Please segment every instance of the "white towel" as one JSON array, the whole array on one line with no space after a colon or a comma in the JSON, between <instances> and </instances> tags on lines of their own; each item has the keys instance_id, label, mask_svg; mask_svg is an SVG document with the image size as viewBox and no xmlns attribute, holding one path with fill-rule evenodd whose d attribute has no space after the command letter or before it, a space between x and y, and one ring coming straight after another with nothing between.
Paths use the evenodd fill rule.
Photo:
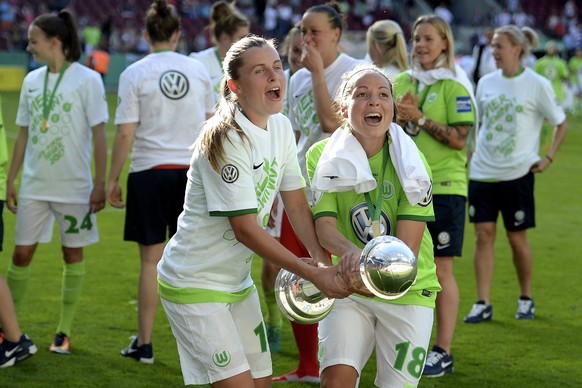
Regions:
<instances>
[{"instance_id":1,"label":"white towel","mask_svg":"<svg viewBox=\"0 0 582 388\"><path fill-rule=\"evenodd\" d=\"M377 186L376 181L372 174L366 154L359 142L346 127L341 127L333 133L323 150L317 165L311 185L312 190L323 192L340 192L354 190L359 194L371 191Z\"/></svg>"},{"instance_id":2,"label":"white towel","mask_svg":"<svg viewBox=\"0 0 582 388\"><path fill-rule=\"evenodd\" d=\"M347 128L342 127L333 133L323 150L315 171L312 183L312 190L326 192L338 192L354 190L359 194L372 191L377 185L376 180L372 174L366 154L359 142ZM408 201L413 205L423 200L431 186L430 179L415 143L404 132L401 127L393 122L389 129L392 141L389 147L390 156Z\"/></svg>"},{"instance_id":3,"label":"white towel","mask_svg":"<svg viewBox=\"0 0 582 388\"><path fill-rule=\"evenodd\" d=\"M410 204L414 205L424 199L431 187L431 181L424 164L420 157L418 148L414 142L403 130L398 124L392 123L390 127L390 133L392 141L389 147L390 156L404 191Z\"/></svg>"}]
</instances>

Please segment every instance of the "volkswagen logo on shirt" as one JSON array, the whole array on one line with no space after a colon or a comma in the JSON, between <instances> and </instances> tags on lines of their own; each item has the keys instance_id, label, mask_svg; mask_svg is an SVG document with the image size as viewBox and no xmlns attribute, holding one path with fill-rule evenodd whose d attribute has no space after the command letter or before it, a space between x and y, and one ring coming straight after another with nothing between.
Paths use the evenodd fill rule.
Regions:
<instances>
[{"instance_id":1,"label":"volkswagen logo on shirt","mask_svg":"<svg viewBox=\"0 0 582 388\"><path fill-rule=\"evenodd\" d=\"M161 90L164 95L169 98L175 100L183 98L187 94L189 90L189 83L187 77L183 74L179 72L174 70L170 70L162 74L159 81Z\"/></svg>"},{"instance_id":2,"label":"volkswagen logo on shirt","mask_svg":"<svg viewBox=\"0 0 582 388\"><path fill-rule=\"evenodd\" d=\"M227 164L222 168L221 175L223 180L227 183L232 183L236 181L238 179L239 175L238 169L233 165L231 164Z\"/></svg>"},{"instance_id":3,"label":"volkswagen logo on shirt","mask_svg":"<svg viewBox=\"0 0 582 388\"><path fill-rule=\"evenodd\" d=\"M350 209L350 216L352 227L356 236L361 243L365 244L374 238L372 231L372 220L366 203L361 203ZM391 229L390 221L386 214L382 210L380 218L380 229L381 235L391 235Z\"/></svg>"}]
</instances>

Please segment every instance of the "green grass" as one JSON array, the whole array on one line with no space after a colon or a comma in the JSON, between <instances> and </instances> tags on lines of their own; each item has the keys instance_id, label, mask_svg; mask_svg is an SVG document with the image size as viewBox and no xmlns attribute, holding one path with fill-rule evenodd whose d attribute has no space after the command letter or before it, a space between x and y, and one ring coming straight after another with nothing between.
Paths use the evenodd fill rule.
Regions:
<instances>
[{"instance_id":1,"label":"green grass","mask_svg":"<svg viewBox=\"0 0 582 388\"><path fill-rule=\"evenodd\" d=\"M494 321L478 325L468 325L461 323L476 297L472 258L474 239L472 225L467 225L463 258L455 260L455 274L460 287L461 303L453 350L455 358L455 372L440 379L422 379L419 387L578 387L582 378L582 363L580 356L582 337L582 300L579 295L582 269L582 239L579 235L582 225L580 165L582 126L578 118L570 117L570 133L547 173L537 175L536 188L538 227L528 232L534 255L534 296L537 304L536 319L530 322L515 321L514 316L519 291L504 230L499 228L496 249L496 269L492 293ZM156 364L146 365L120 358L119 351L128 344L128 337L136 332L136 296L139 261L136 244L122 241L124 212L108 207L98 215L101 242L86 248L87 280L71 336L73 356L50 355L48 349L58 322L62 261L58 235L53 236L53 243L40 245L33 261L28 296L20 320L21 325L40 348L36 356L12 368L0 369L0 387L179 387L183 385L175 342L163 311L159 309L154 334ZM274 374L284 373L296 367L297 354L289 324L284 324L284 352L273 355ZM4 119L10 150L18 129L13 125L18 102L18 93L2 93ZM5 228L4 252L0 253L0 273L5 273L13 249L15 216L6 210L4 214ZM369 362L362 376L361 387L373 387L375 364ZM114 114L116 95L109 95L111 122ZM111 123L106 128L110 146L114 133L114 127ZM253 264L255 279L259 282L260 260ZM286 384L281 387L306 387L314 385Z\"/></svg>"}]
</instances>

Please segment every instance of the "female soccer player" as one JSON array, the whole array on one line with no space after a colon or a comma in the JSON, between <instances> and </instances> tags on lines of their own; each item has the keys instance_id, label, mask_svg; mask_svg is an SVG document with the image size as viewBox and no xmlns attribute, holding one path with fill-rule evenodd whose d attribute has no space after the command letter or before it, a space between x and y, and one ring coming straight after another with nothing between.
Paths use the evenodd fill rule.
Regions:
<instances>
[{"instance_id":1,"label":"female soccer player","mask_svg":"<svg viewBox=\"0 0 582 388\"><path fill-rule=\"evenodd\" d=\"M527 237L527 229L535 227L534 184L534 174L544 172L553 161L567 131L566 115L556 99L556 94L548 80L523 65L523 59L528 57L531 44L537 40L537 34L528 27L519 28L513 25L496 28L492 42L493 52L498 70L483 77L478 83L477 96L481 125L476 152L471 159L469 177L469 221L475 224L476 241L474 259L478 299L463 322L476 323L491 320L493 312L490 299L490 292L494 269L494 247L498 214L501 212L511 249L520 289L516 319L534 319L535 306L532 296L532 252ZM540 139L544 118L557 128L548 152L543 157L539 157Z\"/></svg>"},{"instance_id":2,"label":"female soccer player","mask_svg":"<svg viewBox=\"0 0 582 388\"><path fill-rule=\"evenodd\" d=\"M207 70L211 78L214 89L215 102L218 102L220 98L220 87L221 80L224 74L223 67L223 61L226 54L232 44L249 34L250 22L247 17L243 14L235 7L234 2L230 4L222 0L214 3L211 8L209 25L210 35L215 46L199 52L194 52L189 55L201 62Z\"/></svg>"},{"instance_id":3,"label":"female soccer player","mask_svg":"<svg viewBox=\"0 0 582 388\"><path fill-rule=\"evenodd\" d=\"M326 254L317 241L312 218L303 190L304 183L297 161L295 139L287 118L279 114L286 88L282 64L272 42L251 35L234 44L226 55L224 63L225 77L223 96L214 115L206 124L195 144L189 172L183 213L179 216L178 230L166 247L158 268L159 293L177 342L185 384L208 384L237 387L246 386L265 387L271 384L272 369L265 328L260 309L258 294L251 277L251 266L254 253L313 282L328 297L345 297L350 293L338 286L335 279L338 269L334 267L320 268L309 266L283 247L265 231L274 197L280 192L291 222L313 258L319 262L326 260Z\"/></svg>"},{"instance_id":4,"label":"female soccer player","mask_svg":"<svg viewBox=\"0 0 582 388\"><path fill-rule=\"evenodd\" d=\"M102 79L98 73L78 63L81 54L77 30L70 11L63 10L56 14L44 14L37 17L29 27L27 49L37 62L44 62L48 64L26 75L22 88L16 122L20 129L14 148L7 179L7 207L16 214L16 244L7 277L17 310L25 294L30 274L29 266L39 242L47 242L51 240L54 220L58 222L64 262L60 321L50 351L63 354L70 354L69 337L76 308L80 298L85 277L85 264L83 260L83 247L99 241L95 213L103 209L105 202L105 178L107 153L104 125L108 120L108 111ZM17 202L15 179L23 164L22 178ZM93 146L95 175L92 179L91 142Z\"/></svg>"},{"instance_id":5,"label":"female soccer player","mask_svg":"<svg viewBox=\"0 0 582 388\"><path fill-rule=\"evenodd\" d=\"M380 387L413 387L418 384L423 368L431 333L436 295L440 288L437 278L430 235L425 223L434 219L430 190L430 178L428 166L415 145L398 125L394 124L395 108L391 83L382 70L369 63L346 73L338 100L338 113L346 123L329 138L316 144L308 151L308 170L314 191L324 191L312 209L320 244L330 252L334 263L338 262L349 273L358 263L364 245L375 236L386 235L396 236L408 245L418 258L417 279L406 294L395 300L371 299L355 294L348 298L336 301L330 314L319 323L321 383L323 387L355 387L364 366L376 347L377 371L375 384ZM373 182L372 190L345 187L337 190L333 187L334 182L351 180L358 185ZM328 180L326 164L338 169L338 180ZM377 233L372 226L374 221L378 223ZM368 176L367 180L359 181L361 176ZM414 179L408 177L407 171L414 175ZM355 171L352 175L345 171Z\"/></svg>"},{"instance_id":6,"label":"female soccer player","mask_svg":"<svg viewBox=\"0 0 582 388\"><path fill-rule=\"evenodd\" d=\"M305 163L305 154L311 145L328 136L342 124L334 116L332 106L333 97L341 81L341 76L362 61L339 52L338 46L343 30L343 19L338 5L334 3L311 6L304 14L299 24L303 40L301 60L304 67L295 73L289 83L289 118L298 136L298 158L304 179L308 181ZM317 324L304 325L296 322L291 322L299 355L298 368L280 376L275 377L272 381L283 382L297 381L319 383L317 352ZM283 223L281 233L281 241L284 246L298 256L306 256L306 251L288 223ZM313 199L308 185L305 189L308 200L312 203ZM329 263L328 259L323 263Z\"/></svg>"},{"instance_id":7,"label":"female soccer player","mask_svg":"<svg viewBox=\"0 0 582 388\"><path fill-rule=\"evenodd\" d=\"M202 65L188 57L174 52L180 35L180 21L175 9L164 0L154 0L146 14L144 35L151 47L149 55L127 68L120 76L119 89L119 102L116 112L115 123L118 127L113 147L107 194L109 203L116 208L124 208L119 178L130 148L133 144L127 187L127 208L124 235L124 240L137 242L140 255L140 273L138 289L138 335L132 338L130 345L121 352L122 356L130 357L145 363L154 363L151 341L156 310L159 302L156 266L161 257L166 242L176 231L178 217L182 209L187 179L186 175L191 154L188 148L194 141L205 119L209 117L213 109L212 86L208 74Z\"/></svg>"},{"instance_id":8,"label":"female soccer player","mask_svg":"<svg viewBox=\"0 0 582 388\"><path fill-rule=\"evenodd\" d=\"M465 145L469 134L476 121L473 87L463 70L454 63L454 44L451 29L447 22L439 16L427 15L417 18L412 29L412 69L398 75L395 86L395 94L400 101L398 107L400 115L409 121L409 132L421 151L425 155L433 173L433 185L435 221L427 224L433 240L435 261L442 290L437 297L436 305L437 327L435 345L427 358L424 375L437 377L453 371L453 358L451 350L458 310L459 293L453 270L454 257L462 255L464 233L467 186L466 168L467 160Z\"/></svg>"},{"instance_id":9,"label":"female soccer player","mask_svg":"<svg viewBox=\"0 0 582 388\"><path fill-rule=\"evenodd\" d=\"M371 25L368 29L366 34L367 52L366 59L371 61L376 65L384 70L384 71L391 79L395 80L397 75L409 68L408 56L406 42L404 34L400 26L397 22L390 20L380 20Z\"/></svg>"}]
</instances>

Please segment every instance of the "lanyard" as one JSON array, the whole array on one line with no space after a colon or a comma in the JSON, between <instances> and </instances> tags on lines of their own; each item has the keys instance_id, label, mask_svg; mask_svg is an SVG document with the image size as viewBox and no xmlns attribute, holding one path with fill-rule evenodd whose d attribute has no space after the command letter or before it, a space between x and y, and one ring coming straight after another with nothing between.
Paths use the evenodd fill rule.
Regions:
<instances>
[{"instance_id":1,"label":"lanyard","mask_svg":"<svg viewBox=\"0 0 582 388\"><path fill-rule=\"evenodd\" d=\"M421 92L420 93L418 104L418 107L421 111L422 113L422 108L427 97L429 92L432 85L425 85L425 86ZM418 95L418 91L420 84L417 80L417 93Z\"/></svg>"},{"instance_id":2,"label":"lanyard","mask_svg":"<svg viewBox=\"0 0 582 388\"><path fill-rule=\"evenodd\" d=\"M219 63L221 69L221 73L223 70L222 60L218 52L218 49L215 47L214 51L217 59Z\"/></svg>"},{"instance_id":3,"label":"lanyard","mask_svg":"<svg viewBox=\"0 0 582 388\"><path fill-rule=\"evenodd\" d=\"M48 118L52 107L55 94L64 74L65 70L69 67L69 62L65 61L59 73L59 75L47 102L47 89L49 72L48 65L45 75L43 92L42 109L42 116L43 118L41 126L41 132L45 133L48 129Z\"/></svg>"},{"instance_id":4,"label":"lanyard","mask_svg":"<svg viewBox=\"0 0 582 388\"><path fill-rule=\"evenodd\" d=\"M369 192L364 193L364 194L369 211L372 221L372 233L374 238L380 236L381 232L380 227L380 218L382 206L382 200L383 184L385 173L389 152L388 144L388 140L386 140L383 147L383 155L382 168L380 174L380 184L377 188L378 192L376 202L376 204L373 203L371 198Z\"/></svg>"}]
</instances>

